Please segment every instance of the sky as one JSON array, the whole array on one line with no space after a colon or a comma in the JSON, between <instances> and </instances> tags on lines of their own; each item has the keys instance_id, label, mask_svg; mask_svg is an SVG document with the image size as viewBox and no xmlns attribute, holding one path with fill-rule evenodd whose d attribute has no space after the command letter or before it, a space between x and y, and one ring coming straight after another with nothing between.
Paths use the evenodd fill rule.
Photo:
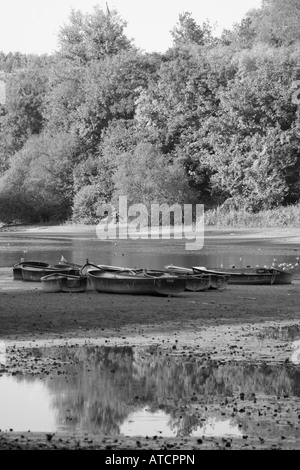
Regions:
<instances>
[{"instance_id":1,"label":"sky","mask_svg":"<svg viewBox=\"0 0 300 470\"><path fill-rule=\"evenodd\" d=\"M111 10L116 9L122 19L127 22L125 33L128 38L133 40L135 46L146 52L164 52L173 45L170 30L176 25L180 13L190 12L196 23L200 24L208 19L212 24L217 23L218 27L215 31L216 36L225 28L230 29L234 22L239 22L248 10L261 7L261 0L109 0L105 1L89 0L0 0L0 50L6 53L19 51L23 53L50 54L59 48L57 40L58 33L61 27L68 22L71 9L80 10L85 13L93 12L93 7L97 5L106 10L106 2Z\"/></svg>"}]
</instances>

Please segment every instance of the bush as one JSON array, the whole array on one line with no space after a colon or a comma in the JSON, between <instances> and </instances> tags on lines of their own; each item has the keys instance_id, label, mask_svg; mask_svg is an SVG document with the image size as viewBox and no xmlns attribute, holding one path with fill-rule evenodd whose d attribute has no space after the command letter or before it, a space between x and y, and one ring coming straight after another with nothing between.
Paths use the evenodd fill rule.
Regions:
<instances>
[{"instance_id":1,"label":"bush","mask_svg":"<svg viewBox=\"0 0 300 470\"><path fill-rule=\"evenodd\" d=\"M92 224L98 223L100 218L97 214L97 211L100 204L105 203L103 196L103 192L98 185L88 185L81 188L74 198L73 208L73 212L72 221L77 223Z\"/></svg>"}]
</instances>

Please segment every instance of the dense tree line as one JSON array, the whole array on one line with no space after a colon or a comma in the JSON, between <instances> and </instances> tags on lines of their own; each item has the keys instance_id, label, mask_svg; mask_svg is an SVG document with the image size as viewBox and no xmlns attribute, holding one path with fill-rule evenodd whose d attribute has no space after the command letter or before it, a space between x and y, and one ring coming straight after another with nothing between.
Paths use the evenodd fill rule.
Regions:
<instances>
[{"instance_id":1,"label":"dense tree line","mask_svg":"<svg viewBox=\"0 0 300 470\"><path fill-rule=\"evenodd\" d=\"M71 219L90 223L97 222L97 208L100 202L116 202L119 195L127 195L129 203L204 203L208 209L220 206L246 209L253 212L300 202L300 108L294 98L292 85L300 79L300 0L263 0L261 8L250 11L240 23L216 38L210 23L197 24L189 12L182 13L171 32L173 46L164 54L146 53L137 49L124 33L126 24L115 11L104 11L97 6L89 15L73 9L68 22L59 32L59 51L51 56L41 56L0 53L0 70L6 76L6 102L0 106L0 221L5 223Z\"/></svg>"}]
</instances>

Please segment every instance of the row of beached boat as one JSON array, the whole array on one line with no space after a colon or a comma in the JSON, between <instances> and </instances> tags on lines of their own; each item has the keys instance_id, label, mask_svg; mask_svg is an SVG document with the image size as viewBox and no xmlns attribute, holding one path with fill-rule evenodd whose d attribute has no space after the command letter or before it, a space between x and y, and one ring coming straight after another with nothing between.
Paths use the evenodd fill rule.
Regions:
<instances>
[{"instance_id":1,"label":"row of beached boat","mask_svg":"<svg viewBox=\"0 0 300 470\"><path fill-rule=\"evenodd\" d=\"M98 292L125 294L164 295L171 295L186 291L198 292L210 289L225 289L228 284L257 285L291 284L293 279L293 273L274 267L250 268L250 267L239 270L232 268L225 271L221 269L210 270L203 267L196 267L188 268L171 265L165 266L164 270L142 269L93 264L87 261L83 266L70 263L63 257L58 265L51 265L47 263L38 261L23 261L13 266L13 276L15 280L19 280L35 282L41 282L43 289L48 292L85 292L89 287Z\"/></svg>"}]
</instances>

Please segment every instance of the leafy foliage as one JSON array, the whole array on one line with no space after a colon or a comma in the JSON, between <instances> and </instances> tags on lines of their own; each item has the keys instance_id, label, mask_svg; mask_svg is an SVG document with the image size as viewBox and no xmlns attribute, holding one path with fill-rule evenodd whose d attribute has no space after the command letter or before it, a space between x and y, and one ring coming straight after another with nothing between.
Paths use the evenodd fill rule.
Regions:
<instances>
[{"instance_id":1,"label":"leafy foliage","mask_svg":"<svg viewBox=\"0 0 300 470\"><path fill-rule=\"evenodd\" d=\"M264 0L260 13L257 17L255 22L256 36L256 41L262 41L276 47L293 44L300 40L300 32L299 28L300 18L300 4L298 0L286 0L283 2L279 0Z\"/></svg>"},{"instance_id":2,"label":"leafy foliage","mask_svg":"<svg viewBox=\"0 0 300 470\"><path fill-rule=\"evenodd\" d=\"M300 82L300 0L264 0L260 8L249 11L241 22L218 38L213 37L213 28L208 22L198 25L189 12L182 13L171 32L173 46L163 54L146 54L136 48L124 33L126 24L115 11L104 11L98 7L88 14L72 10L68 23L62 27L59 35L60 51L51 57L0 53L1 79L5 80L6 95L0 107L0 222L74 219L88 223L96 223L99 203L116 202L119 196L128 196L128 203L169 203L202 203L213 210L220 206L253 214L274 208L296 206L300 201L300 99L296 89Z\"/></svg>"},{"instance_id":3,"label":"leafy foliage","mask_svg":"<svg viewBox=\"0 0 300 470\"><path fill-rule=\"evenodd\" d=\"M47 65L41 67L37 62L27 69L16 72L8 77L6 83L6 90L5 115L3 119L3 124L4 130L7 135L8 145L7 152L11 154L19 150L30 136L34 134L39 134L43 128L43 123L42 106L48 79L47 76Z\"/></svg>"},{"instance_id":4,"label":"leafy foliage","mask_svg":"<svg viewBox=\"0 0 300 470\"><path fill-rule=\"evenodd\" d=\"M145 142L140 142L135 148L133 152L124 152L119 155L117 168L113 176L115 187L114 197L116 200L118 196L127 196L129 205L142 203L149 208L150 204L157 203L178 204L191 202L190 198L188 182L183 169L179 163L168 162L168 159L152 144Z\"/></svg>"},{"instance_id":5,"label":"leafy foliage","mask_svg":"<svg viewBox=\"0 0 300 470\"><path fill-rule=\"evenodd\" d=\"M0 217L3 222L11 223L16 221L31 222L54 220L63 220L70 217L73 197L73 169L76 162L77 144L76 139L66 134L46 135L42 134L30 138L21 150L12 157L10 167L0 179Z\"/></svg>"},{"instance_id":6,"label":"leafy foliage","mask_svg":"<svg viewBox=\"0 0 300 470\"><path fill-rule=\"evenodd\" d=\"M74 198L73 213L73 221L88 224L94 224L99 221L99 217L98 213L99 205L106 202L105 193L99 184L91 184L82 187L76 194Z\"/></svg>"},{"instance_id":7,"label":"leafy foliage","mask_svg":"<svg viewBox=\"0 0 300 470\"><path fill-rule=\"evenodd\" d=\"M173 38L174 45L182 45L186 43L201 45L209 44L212 40L212 27L208 21L203 23L200 27L192 17L191 12L185 12L179 15L179 19L177 24L171 31L171 35Z\"/></svg>"},{"instance_id":8,"label":"leafy foliage","mask_svg":"<svg viewBox=\"0 0 300 470\"><path fill-rule=\"evenodd\" d=\"M59 41L61 48L61 54L68 59L78 60L82 63L86 63L90 61L103 59L106 56L111 56L122 50L127 50L131 47L130 42L124 34L124 29L127 23L120 19L115 9L106 13L99 7L95 6L92 14L84 14L80 11L76 11L72 9L68 24L62 27L59 34Z\"/></svg>"}]
</instances>

